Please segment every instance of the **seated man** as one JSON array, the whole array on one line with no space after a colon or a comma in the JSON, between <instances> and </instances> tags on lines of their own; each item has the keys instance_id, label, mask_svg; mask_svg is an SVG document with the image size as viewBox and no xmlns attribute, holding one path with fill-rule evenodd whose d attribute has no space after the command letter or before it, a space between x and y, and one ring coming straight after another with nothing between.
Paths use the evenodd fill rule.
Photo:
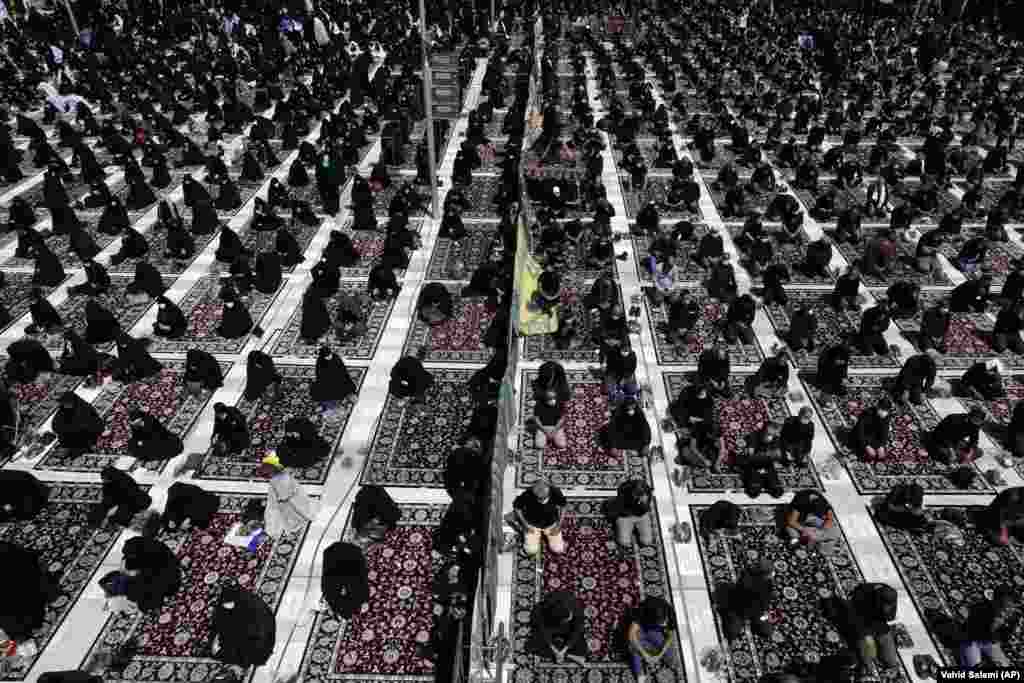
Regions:
<instances>
[{"instance_id":1,"label":"seated man","mask_svg":"<svg viewBox=\"0 0 1024 683\"><path fill-rule=\"evenodd\" d=\"M890 351L884 334L891 324L891 319L889 312L888 302L883 299L879 299L874 307L869 308L862 314L859 333L861 349L865 355L877 354L882 355L888 355Z\"/></svg>"},{"instance_id":2,"label":"seated man","mask_svg":"<svg viewBox=\"0 0 1024 683\"><path fill-rule=\"evenodd\" d=\"M650 512L654 504L651 488L647 483L639 479L626 480L619 485L616 497L607 502L606 513L614 522L616 533L616 540L620 547L627 550L632 548L634 531L641 546L650 546L653 542L653 530Z\"/></svg>"},{"instance_id":3,"label":"seated man","mask_svg":"<svg viewBox=\"0 0 1024 683\"><path fill-rule=\"evenodd\" d=\"M787 389L789 377L789 368L788 359L785 350L779 350L774 356L766 358L761 364L758 370L751 378L749 385L751 395L755 397L776 397L782 395Z\"/></svg>"},{"instance_id":4,"label":"seated man","mask_svg":"<svg viewBox=\"0 0 1024 683\"><path fill-rule=\"evenodd\" d=\"M522 493L513 501L513 512L524 533L524 550L528 556L535 557L540 551L543 536L547 538L550 551L556 554L565 553L565 545L561 530L561 519L566 500L561 490L542 480L538 480L533 486Z\"/></svg>"},{"instance_id":5,"label":"seated man","mask_svg":"<svg viewBox=\"0 0 1024 683\"><path fill-rule=\"evenodd\" d=\"M700 514L699 523L699 530L701 535L706 541L710 541L713 535L717 536L736 537L739 533L738 527L742 511L736 504L725 500L718 500Z\"/></svg>"},{"instance_id":6,"label":"seated man","mask_svg":"<svg viewBox=\"0 0 1024 683\"><path fill-rule=\"evenodd\" d=\"M549 594L534 608L531 621L533 632L526 649L533 655L546 658L551 657L558 664L562 664L567 659L581 665L585 664L588 651L584 630L585 619L582 606L572 594L566 591L558 591Z\"/></svg>"},{"instance_id":7,"label":"seated man","mask_svg":"<svg viewBox=\"0 0 1024 683\"><path fill-rule=\"evenodd\" d=\"M651 430L644 413L633 396L627 396L615 409L607 426L605 434L605 444L613 457L622 457L622 451L635 451L642 457L647 457L650 451L651 435Z\"/></svg>"},{"instance_id":8,"label":"seated man","mask_svg":"<svg viewBox=\"0 0 1024 683\"><path fill-rule=\"evenodd\" d=\"M813 352L816 347L816 336L818 325L817 315L813 309L803 305L797 305L791 314L789 329L785 340L794 351L802 351Z\"/></svg>"},{"instance_id":9,"label":"seated man","mask_svg":"<svg viewBox=\"0 0 1024 683\"><path fill-rule=\"evenodd\" d=\"M815 431L814 424L812 418L813 412L810 407L804 406L799 410L798 415L787 417L783 424L780 437L780 443L782 462L797 467L805 467L812 449Z\"/></svg>"},{"instance_id":10,"label":"seated man","mask_svg":"<svg viewBox=\"0 0 1024 683\"><path fill-rule=\"evenodd\" d=\"M707 387L708 391L713 395L728 399L732 397L732 389L730 385L731 366L727 348L713 346L704 350L699 357L697 375L699 382Z\"/></svg>"},{"instance_id":11,"label":"seated man","mask_svg":"<svg viewBox=\"0 0 1024 683\"><path fill-rule=\"evenodd\" d=\"M748 623L754 634L763 638L769 638L774 630L768 618L768 610L776 594L773 578L773 568L769 562L763 561L744 569L735 584L722 585L716 591L715 602L722 619L723 633L730 642L741 637Z\"/></svg>"},{"instance_id":12,"label":"seated man","mask_svg":"<svg viewBox=\"0 0 1024 683\"><path fill-rule=\"evenodd\" d=\"M657 668L659 663L672 649L675 644L675 618L671 605L663 598L649 594L632 613L632 618L627 620L626 631L626 640L629 652L630 668L638 683L645 683L648 679L644 673L646 662L651 669Z\"/></svg>"},{"instance_id":13,"label":"seated man","mask_svg":"<svg viewBox=\"0 0 1024 683\"><path fill-rule=\"evenodd\" d=\"M781 427L778 423L768 422L762 429L746 437L742 448L736 454L736 468L740 471L744 487L745 493L752 498L757 498L764 489L771 495L776 498L781 497L783 488L776 470L776 464L782 461L781 439Z\"/></svg>"},{"instance_id":14,"label":"seated man","mask_svg":"<svg viewBox=\"0 0 1024 683\"><path fill-rule=\"evenodd\" d=\"M716 406L706 386L699 384L690 384L683 389L670 406L670 414L676 424L678 449L677 464L686 465L697 468L716 470L724 454L724 445L721 439Z\"/></svg>"},{"instance_id":15,"label":"seated man","mask_svg":"<svg viewBox=\"0 0 1024 683\"><path fill-rule=\"evenodd\" d=\"M937 367L933 358L927 353L921 353L908 358L890 387L890 392L896 402L903 404L909 402L915 405L921 405L925 395L933 388L937 374Z\"/></svg>"},{"instance_id":16,"label":"seated man","mask_svg":"<svg viewBox=\"0 0 1024 683\"><path fill-rule=\"evenodd\" d=\"M1002 363L997 360L975 362L961 377L958 383L958 394L981 401L991 401L1002 398L1006 395L1002 377Z\"/></svg>"},{"instance_id":17,"label":"seated man","mask_svg":"<svg viewBox=\"0 0 1024 683\"><path fill-rule=\"evenodd\" d=\"M853 455L868 463L886 460L888 442L890 438L892 405L888 398L882 398L874 406L867 408L860 414L850 435L849 442Z\"/></svg>"},{"instance_id":18,"label":"seated man","mask_svg":"<svg viewBox=\"0 0 1024 683\"><path fill-rule=\"evenodd\" d=\"M1012 618L1016 604L1019 600L1019 590L998 586L992 600L983 600L973 605L969 610L963 633L963 638L959 645L959 665L969 669L978 669L986 659L994 667L1009 667L1013 664L1002 648L1002 643L1012 637L1017 630L1017 619Z\"/></svg>"},{"instance_id":19,"label":"seated man","mask_svg":"<svg viewBox=\"0 0 1024 683\"><path fill-rule=\"evenodd\" d=\"M488 480L489 471L485 466L486 461L481 451L482 445L478 439L469 439L462 445L453 449L447 458L443 477L445 489L450 497L465 496L476 498L482 493L483 484Z\"/></svg>"},{"instance_id":20,"label":"seated man","mask_svg":"<svg viewBox=\"0 0 1024 683\"><path fill-rule=\"evenodd\" d=\"M945 338L951 324L951 316L949 306L945 300L941 300L932 307L925 311L923 315L918 340L918 346L922 352L932 349L944 354L947 349Z\"/></svg>"},{"instance_id":21,"label":"seated man","mask_svg":"<svg viewBox=\"0 0 1024 683\"><path fill-rule=\"evenodd\" d=\"M784 510L784 526L783 530L791 546L801 543L810 548L817 547L825 554L829 554L836 548L842 537L842 533L834 523L833 512L829 503L820 492L808 489L797 492Z\"/></svg>"},{"instance_id":22,"label":"seated man","mask_svg":"<svg viewBox=\"0 0 1024 683\"><path fill-rule=\"evenodd\" d=\"M863 670L873 666L877 663L887 670L902 666L892 631L889 624L897 617L897 593L892 587L881 583L860 583L852 592L849 599L842 606L842 614L838 615L840 629L854 648Z\"/></svg>"},{"instance_id":23,"label":"seated man","mask_svg":"<svg viewBox=\"0 0 1024 683\"><path fill-rule=\"evenodd\" d=\"M876 510L876 517L884 524L909 531L920 531L926 529L930 523L923 506L924 489L915 482L907 482L894 485L887 493L883 501Z\"/></svg>"},{"instance_id":24,"label":"seated man","mask_svg":"<svg viewBox=\"0 0 1024 683\"><path fill-rule=\"evenodd\" d=\"M743 294L732 301L728 308L723 334L726 341L731 344L736 343L738 339L742 344L751 345L755 343L756 337L752 327L756 313L757 306L750 294Z\"/></svg>"},{"instance_id":25,"label":"seated man","mask_svg":"<svg viewBox=\"0 0 1024 683\"><path fill-rule=\"evenodd\" d=\"M1021 332L1024 328L1024 302L1017 301L1006 304L998 313L992 332L992 349L998 353L1011 352L1017 354L1024 354L1024 342L1021 338Z\"/></svg>"},{"instance_id":26,"label":"seated man","mask_svg":"<svg viewBox=\"0 0 1024 683\"><path fill-rule=\"evenodd\" d=\"M1012 536L1018 540L1024 540L1024 487L1012 487L999 492L983 513L978 524L987 531L992 541L999 545L1009 545Z\"/></svg>"},{"instance_id":27,"label":"seated man","mask_svg":"<svg viewBox=\"0 0 1024 683\"><path fill-rule=\"evenodd\" d=\"M985 412L975 405L968 413L951 414L943 418L926 438L929 457L946 465L965 464L972 462L981 455L978 443L981 428L985 422Z\"/></svg>"}]
</instances>

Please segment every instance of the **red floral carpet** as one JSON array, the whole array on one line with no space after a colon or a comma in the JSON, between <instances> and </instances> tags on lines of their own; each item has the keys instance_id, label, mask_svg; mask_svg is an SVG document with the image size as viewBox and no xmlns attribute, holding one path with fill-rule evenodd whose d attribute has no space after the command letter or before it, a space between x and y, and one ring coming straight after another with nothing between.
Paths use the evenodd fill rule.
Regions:
<instances>
[{"instance_id":1,"label":"red floral carpet","mask_svg":"<svg viewBox=\"0 0 1024 683\"><path fill-rule=\"evenodd\" d=\"M988 254L983 266L991 274L993 281L993 291L1000 291L1010 270L1011 261L1020 258L1024 253L1021 248L1009 242L988 241ZM958 257L961 246L968 239L979 236L985 236L983 227L964 228L964 236L954 242L947 242L942 246L941 251L949 260L952 265L959 269ZM966 277L971 277L968 273L964 273Z\"/></svg>"},{"instance_id":2,"label":"red floral carpet","mask_svg":"<svg viewBox=\"0 0 1024 683\"><path fill-rule=\"evenodd\" d=\"M782 342L786 343L790 326L790 315L796 307L803 306L815 313L818 323L815 338L816 349L812 352L802 351L795 354L795 358L800 369L814 372L817 368L819 355L826 347L843 342L849 343L859 333L860 311L835 310L828 300L829 292L820 290L795 290L791 289L786 291L790 300L788 306L770 305L763 308ZM850 366L854 368L897 368L897 360L889 356L865 355L859 352L859 344L853 344L851 348Z\"/></svg>"},{"instance_id":3,"label":"red floral carpet","mask_svg":"<svg viewBox=\"0 0 1024 683\"><path fill-rule=\"evenodd\" d=\"M948 477L953 468L929 459L922 443L923 436L938 424L940 418L928 401L919 406L902 407L897 406L892 419L887 460L877 463L867 463L853 456L847 445L848 434L865 408L876 404L879 399L889 395L883 384L886 378L878 376L856 375L850 377L847 385L849 392L847 396L839 399L825 395L816 388L810 386L810 393L827 428L835 446L858 490L864 494L884 493L898 483L916 481L929 493L954 493L959 491ZM991 490L983 477L977 476L972 486L972 492Z\"/></svg>"},{"instance_id":4,"label":"red floral carpet","mask_svg":"<svg viewBox=\"0 0 1024 683\"><path fill-rule=\"evenodd\" d=\"M551 443L542 451L535 446L533 432L523 427L520 433L520 462L517 470L518 486L528 487L541 477L549 478L551 482L561 487L579 486L598 489L615 489L624 479L637 478L651 481L649 462L632 450L615 457L598 442L599 433L608 423L610 415L608 395L601 380L594 377L590 372L574 370L566 372L573 395L565 407L563 418L568 447L560 450ZM535 402L531 385L538 375L535 371L525 371L520 390L520 415L523 423L534 414ZM651 425L653 432L657 425Z\"/></svg>"},{"instance_id":5,"label":"red floral carpet","mask_svg":"<svg viewBox=\"0 0 1024 683\"><path fill-rule=\"evenodd\" d=\"M685 350L678 347L668 339L668 312L666 303L656 305L649 299L653 288L645 287L643 298L651 323L656 356L660 365L696 365L702 352L717 343L724 344L721 320L727 311L727 306L710 299L703 288L699 290L690 290L691 299L701 305L703 313L689 334ZM738 342L728 345L732 366L760 364L763 356L758 344L748 345Z\"/></svg>"},{"instance_id":6,"label":"red floral carpet","mask_svg":"<svg viewBox=\"0 0 1024 683\"><path fill-rule=\"evenodd\" d=\"M59 407L60 397L67 391L74 390L82 380L78 377L75 377L54 373L38 377L36 382L25 384L13 384L10 389L17 399L21 422L20 431L21 435L28 435L39 429Z\"/></svg>"},{"instance_id":7,"label":"red floral carpet","mask_svg":"<svg viewBox=\"0 0 1024 683\"><path fill-rule=\"evenodd\" d=\"M746 392L746 386L750 375L733 373L730 377L730 384L734 393L731 399L716 399L715 403L722 436L725 442L727 455L726 462L727 467L733 466L738 443L749 435L759 431L770 421L781 424L790 414L785 398L759 399L751 398ZM739 473L734 471L713 472L707 471L693 471L688 486L691 491L700 492L739 491L743 489L742 479ZM815 489L823 490L822 483L813 467L798 468L779 466L777 470L782 484L786 490ZM682 373L662 373L669 402L674 401L687 386L692 383L693 375ZM673 453L666 456L671 460L677 454Z\"/></svg>"},{"instance_id":8,"label":"red floral carpet","mask_svg":"<svg viewBox=\"0 0 1024 683\"><path fill-rule=\"evenodd\" d=\"M463 440L473 410L473 404L467 384L473 374L473 370L431 369L435 383L421 409L410 406L407 401L401 401L389 396L385 402L361 482L389 486L441 488L443 484L443 471L448 453Z\"/></svg>"},{"instance_id":9,"label":"red floral carpet","mask_svg":"<svg viewBox=\"0 0 1024 683\"><path fill-rule=\"evenodd\" d=\"M207 393L198 398L188 393L183 386L184 362L163 360L164 369L155 377L126 385L112 383L105 386L92 404L106 423L106 429L98 440L95 452L70 459L64 449L53 448L35 468L57 471L98 472L127 454L131 431L128 416L130 410L138 406L156 417L175 434L184 437L203 410L211 395ZM164 468L164 460L136 465L156 472ZM230 363L222 363L222 372L227 373L230 368Z\"/></svg>"},{"instance_id":10,"label":"red floral carpet","mask_svg":"<svg viewBox=\"0 0 1024 683\"><path fill-rule=\"evenodd\" d=\"M231 354L240 352L248 340L248 336L235 339L227 339L220 336L217 331L220 324L223 305L218 298L219 284L217 277L202 277L193 287L177 304L189 323L188 327L183 337L174 340L157 337L152 337L151 352L165 352L184 353L193 348L198 348L211 353ZM262 294L254 289L244 302L255 325L259 324L281 290L272 295Z\"/></svg>"},{"instance_id":11,"label":"red floral carpet","mask_svg":"<svg viewBox=\"0 0 1024 683\"><path fill-rule=\"evenodd\" d=\"M512 679L515 683L550 683L579 680L589 683L623 683L634 680L627 667L626 654L616 643L616 630L620 626L627 609L637 606L645 596L657 596L672 601L659 524L654 511L655 542L653 546L618 556L612 554L615 543L612 528L601 510L603 498L572 498L567 506L562 530L567 549L565 555L557 556L545 549L538 558L528 558L521 552L516 552L513 597L514 616L511 636L515 669ZM572 592L583 605L585 617L585 635L589 652L585 670L575 663L555 664L553 660L542 659L525 651L524 647L531 635L530 621L532 610L548 593L560 590ZM685 672L678 648L674 648L652 676L653 680L680 683L685 682ZM576 678L576 672L587 677Z\"/></svg>"},{"instance_id":12,"label":"red floral carpet","mask_svg":"<svg viewBox=\"0 0 1024 683\"><path fill-rule=\"evenodd\" d=\"M31 290L36 286L32 284L32 273L14 272L3 272L5 286L0 287L0 300L11 316L12 322L15 322L29 311ZM48 296L57 288L41 287L44 294Z\"/></svg>"},{"instance_id":13,"label":"red floral carpet","mask_svg":"<svg viewBox=\"0 0 1024 683\"><path fill-rule=\"evenodd\" d=\"M241 397L237 405L247 419L253 444L243 454L232 456L217 456L210 449L196 470L196 478L224 480L247 480L256 478L256 471L267 450L275 447L283 440L285 423L291 417L307 417L317 426L319 435L336 448L351 414L352 404L348 402L342 403L335 410L324 413L310 395L310 384L316 376L314 367L277 364L276 368L283 378L281 399L273 399L268 396L254 401ZM297 480L306 484L323 484L334 461L332 452L330 456L308 468L294 468L290 470ZM357 387L361 387L366 368L353 368L348 370Z\"/></svg>"},{"instance_id":14,"label":"red floral carpet","mask_svg":"<svg viewBox=\"0 0 1024 683\"><path fill-rule=\"evenodd\" d=\"M1024 357L1010 352L998 354L992 349L987 339L993 327L994 319L985 313L953 313L951 323L945 338L947 353L935 357L939 369L966 369L979 360L999 358L1006 366L1024 367ZM913 318L895 321L904 336L917 346L922 312ZM922 311L933 305L943 296L938 292L923 292L921 298Z\"/></svg>"},{"instance_id":15,"label":"red floral carpet","mask_svg":"<svg viewBox=\"0 0 1024 683\"><path fill-rule=\"evenodd\" d=\"M453 315L446 321L437 325L429 325L416 316L413 321L403 349L403 355L415 355L421 347L426 349L427 355L422 359L426 362L472 363L486 363L494 353L493 349L484 345L484 338L495 316L495 309L483 298L463 298L458 293L458 286L448 288L453 291ZM502 336L503 343L507 340Z\"/></svg>"},{"instance_id":16,"label":"red floral carpet","mask_svg":"<svg viewBox=\"0 0 1024 683\"><path fill-rule=\"evenodd\" d=\"M237 581L242 588L257 593L274 609L279 605L305 535L305 530L263 543L255 554L222 542L230 527L237 522L247 497L220 493L221 507L207 530L194 529L186 534L161 537L179 557L183 574L181 589L159 612L148 614L118 614L109 618L89 655L106 651L132 639L138 644L138 652L122 671L107 670L96 672L108 681L129 681L136 683L207 680L221 665L211 657L211 622L221 582L229 578Z\"/></svg>"},{"instance_id":17,"label":"red floral carpet","mask_svg":"<svg viewBox=\"0 0 1024 683\"><path fill-rule=\"evenodd\" d=\"M325 344L330 346L347 360L367 360L373 357L394 306L394 301L380 301L368 300L364 310L366 318L367 331L363 336L340 343L331 330L315 343L309 343L301 337L302 309L298 306L273 345L272 355L299 358L316 358L320 346ZM363 296L366 292L366 283L341 282L341 291ZM337 298L333 296L324 300L332 321L336 321Z\"/></svg>"},{"instance_id":18,"label":"red floral carpet","mask_svg":"<svg viewBox=\"0 0 1024 683\"><path fill-rule=\"evenodd\" d=\"M734 584L745 568L766 561L773 567L776 594L768 614L775 633L768 639L756 636L747 628L744 635L723 646L727 659L725 666L730 681L754 683L770 672L778 672L803 662L814 664L844 648L845 643L833 624L826 620L819 606L819 600L832 597L846 598L864 578L844 537L837 552L829 556L817 551L808 551L801 546L793 549L779 540L777 528L779 506L743 505L741 509L739 535L734 538L716 537L709 541L697 538L709 593L713 596L716 588L723 584ZM901 669L883 672L881 680L887 683L910 680ZM694 527L698 528L700 516L707 506L691 506ZM722 633L719 615L716 609L715 618L721 641L727 643Z\"/></svg>"},{"instance_id":19,"label":"red floral carpet","mask_svg":"<svg viewBox=\"0 0 1024 683\"><path fill-rule=\"evenodd\" d=\"M545 360L593 362L597 360L599 348L590 331L599 323L599 319L586 310L584 301L593 283L585 283L574 280L567 282L564 278L560 296L562 311L569 307L576 317L577 333L575 343L567 348L559 348L551 335L529 336L525 338L525 360ZM616 287L618 301L622 303L622 290Z\"/></svg>"},{"instance_id":20,"label":"red floral carpet","mask_svg":"<svg viewBox=\"0 0 1024 683\"><path fill-rule=\"evenodd\" d=\"M377 683L425 683L434 681L433 663L416 655L418 647L428 641L433 621L433 577L441 567L432 554L432 532L440 523L445 507L436 505L401 505L402 516L397 528L389 533L383 542L371 544L367 551L370 592L369 605L347 622L328 609L316 616L300 670L299 679L351 683L360 683L371 680Z\"/></svg>"},{"instance_id":21,"label":"red floral carpet","mask_svg":"<svg viewBox=\"0 0 1024 683\"><path fill-rule=\"evenodd\" d=\"M43 565L59 577L61 595L47 606L44 624L35 634L34 638L41 655L119 536L119 532L95 528L86 522L90 506L100 500L100 487L94 484L50 484L50 502L36 518L28 522L0 523L0 539L39 552ZM39 655L30 658L20 657L12 660L13 666L0 676L0 680L16 681L25 680Z\"/></svg>"},{"instance_id":22,"label":"red floral carpet","mask_svg":"<svg viewBox=\"0 0 1024 683\"><path fill-rule=\"evenodd\" d=\"M703 282L707 277L707 270L691 257L696 254L701 239L709 230L702 224L695 226L694 236L693 240L683 244L677 252L673 274L677 282ZM652 238L631 235L634 260L639 276L645 286L650 286L653 280L652 276L647 264Z\"/></svg>"}]
</instances>

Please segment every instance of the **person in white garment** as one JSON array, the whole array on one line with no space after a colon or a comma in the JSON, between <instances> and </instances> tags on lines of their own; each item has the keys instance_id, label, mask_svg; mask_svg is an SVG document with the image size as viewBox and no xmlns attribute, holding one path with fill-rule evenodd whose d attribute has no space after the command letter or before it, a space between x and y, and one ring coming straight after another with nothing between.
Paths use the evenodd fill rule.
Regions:
<instances>
[{"instance_id":1,"label":"person in white garment","mask_svg":"<svg viewBox=\"0 0 1024 683\"><path fill-rule=\"evenodd\" d=\"M264 467L271 475L264 522L264 531L271 538L280 538L286 534L298 531L313 519L315 513L314 505L302 487L282 465L276 453L272 451L262 461Z\"/></svg>"}]
</instances>

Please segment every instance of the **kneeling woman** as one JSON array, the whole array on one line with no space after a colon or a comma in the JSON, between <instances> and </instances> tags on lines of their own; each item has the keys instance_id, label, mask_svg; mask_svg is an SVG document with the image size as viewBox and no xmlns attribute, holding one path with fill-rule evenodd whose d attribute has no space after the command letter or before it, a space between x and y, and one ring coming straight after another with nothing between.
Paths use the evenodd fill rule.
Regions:
<instances>
[{"instance_id":1,"label":"kneeling woman","mask_svg":"<svg viewBox=\"0 0 1024 683\"><path fill-rule=\"evenodd\" d=\"M439 283L428 283L421 291L418 304L418 313L421 320L431 325L440 324L451 318L453 313L453 299L451 294L445 286Z\"/></svg>"},{"instance_id":2,"label":"kneeling woman","mask_svg":"<svg viewBox=\"0 0 1024 683\"><path fill-rule=\"evenodd\" d=\"M169 460L183 452L183 443L181 438L172 432L156 418L138 408L134 408L130 413L131 436L128 449L130 455L143 462Z\"/></svg>"}]
</instances>

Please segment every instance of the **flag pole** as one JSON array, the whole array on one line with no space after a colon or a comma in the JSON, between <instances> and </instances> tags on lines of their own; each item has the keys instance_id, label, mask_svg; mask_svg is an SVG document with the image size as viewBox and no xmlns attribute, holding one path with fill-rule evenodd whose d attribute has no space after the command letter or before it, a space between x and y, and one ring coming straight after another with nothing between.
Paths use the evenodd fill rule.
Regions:
<instances>
[{"instance_id":1,"label":"flag pole","mask_svg":"<svg viewBox=\"0 0 1024 683\"><path fill-rule=\"evenodd\" d=\"M432 197L432 214L435 219L440 215L435 152L435 146L432 103L432 80L430 64L430 43L428 39L425 6L424 0L419 0L420 23L423 63L423 80L426 121L426 135L428 151L428 166Z\"/></svg>"},{"instance_id":2,"label":"flag pole","mask_svg":"<svg viewBox=\"0 0 1024 683\"><path fill-rule=\"evenodd\" d=\"M77 44L80 38L81 34L79 30L76 18L69 2L69 0L64 0L64 5L67 11L75 36L74 44Z\"/></svg>"}]
</instances>

